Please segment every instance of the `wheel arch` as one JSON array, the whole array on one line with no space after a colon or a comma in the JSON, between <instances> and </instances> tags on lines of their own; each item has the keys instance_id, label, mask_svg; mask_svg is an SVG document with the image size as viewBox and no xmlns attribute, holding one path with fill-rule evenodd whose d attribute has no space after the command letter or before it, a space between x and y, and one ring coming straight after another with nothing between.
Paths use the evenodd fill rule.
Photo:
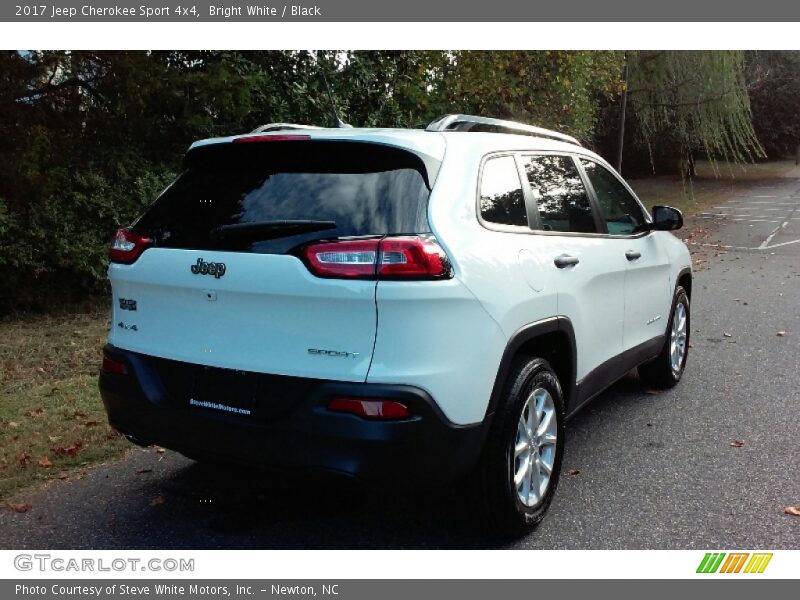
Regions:
<instances>
[{"instance_id":1,"label":"wheel arch","mask_svg":"<svg viewBox=\"0 0 800 600\"><path fill-rule=\"evenodd\" d=\"M490 420L502 402L503 393L508 375L515 360L521 356L542 358L548 361L557 375L563 392L566 412L572 407L576 390L576 364L577 354L574 330L569 319L562 316L550 318L523 326L511 336L501 359L487 410L485 419Z\"/></svg>"},{"instance_id":2,"label":"wheel arch","mask_svg":"<svg viewBox=\"0 0 800 600\"><path fill-rule=\"evenodd\" d=\"M676 285L683 287L690 301L692 296L692 272L690 268L683 268L679 273L676 281Z\"/></svg>"}]
</instances>

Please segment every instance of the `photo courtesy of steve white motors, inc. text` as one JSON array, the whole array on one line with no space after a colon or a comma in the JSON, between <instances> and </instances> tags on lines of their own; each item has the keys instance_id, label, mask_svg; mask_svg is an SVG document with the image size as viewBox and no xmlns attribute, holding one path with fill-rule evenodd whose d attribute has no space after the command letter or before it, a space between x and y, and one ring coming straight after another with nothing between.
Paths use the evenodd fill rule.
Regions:
<instances>
[{"instance_id":1,"label":"photo courtesy of steve white motors, inc. text","mask_svg":"<svg viewBox=\"0 0 800 600\"><path fill-rule=\"evenodd\" d=\"M236 584L232 585L158 583L137 585L127 584L98 584L92 585L52 583L34 585L22 584L15 584L15 597L28 596L45 597L49 595L76 598L86 597L107 598L117 596L135 597L148 596L172 596L183 597L187 595L219 597L252 595L258 592L274 595L288 595L317 596L317 589L322 596L339 596L339 584L299 585L289 586L271 583L268 587L256 587Z\"/></svg>"},{"instance_id":2,"label":"photo courtesy of steve white motors, inc. text","mask_svg":"<svg viewBox=\"0 0 800 600\"><path fill-rule=\"evenodd\" d=\"M215 5L201 6L177 2L173 4L128 6L124 5L106 5L86 4L79 6L36 4L14 4L14 16L27 18L34 17L56 20L69 20L83 18L119 19L134 18L141 20L156 19L197 19L206 17L222 19L252 17L268 18L272 17L280 19L287 17L324 17L323 9L317 5L279 4Z\"/></svg>"},{"instance_id":3,"label":"photo courtesy of steve white motors, inc. text","mask_svg":"<svg viewBox=\"0 0 800 600\"><path fill-rule=\"evenodd\" d=\"M255 593L253 586L190 584L156 583L151 585L109 584L86 585L55 583L33 585L15 584L15 596L34 596L41 597L49 595L56 596L108 598L114 596L126 596L137 597L154 595L159 596L211 596L215 597L237 595L250 595ZM305 595L317 595L312 586L292 586L295 590L273 583L270 590L258 589L263 593L268 591L275 594L295 593ZM338 584L320 585L321 595L338 595Z\"/></svg>"}]
</instances>

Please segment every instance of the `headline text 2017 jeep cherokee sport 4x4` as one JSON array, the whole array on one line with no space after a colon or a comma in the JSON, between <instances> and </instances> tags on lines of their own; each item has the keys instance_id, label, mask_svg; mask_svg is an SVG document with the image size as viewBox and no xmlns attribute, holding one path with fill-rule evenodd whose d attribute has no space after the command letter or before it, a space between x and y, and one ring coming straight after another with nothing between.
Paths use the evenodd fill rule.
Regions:
<instances>
[{"instance_id":1,"label":"headline text 2017 jeep cherokee sport 4x4","mask_svg":"<svg viewBox=\"0 0 800 600\"><path fill-rule=\"evenodd\" d=\"M422 130L313 128L288 125L267 126L247 135L196 142L187 153L184 171L131 228L118 231L111 252L113 319L99 383L111 425L141 444L157 443L193 457L249 461L280 467L325 469L372 481L431 486L471 474L492 525L505 534L521 534L540 522L555 492L563 455L565 419L635 366L649 385L670 386L679 381L686 362L689 335L690 257L684 245L667 231L682 226L681 213L668 207L654 207L652 218L608 163L567 136L519 124L453 114Z\"/></svg>"}]
</instances>

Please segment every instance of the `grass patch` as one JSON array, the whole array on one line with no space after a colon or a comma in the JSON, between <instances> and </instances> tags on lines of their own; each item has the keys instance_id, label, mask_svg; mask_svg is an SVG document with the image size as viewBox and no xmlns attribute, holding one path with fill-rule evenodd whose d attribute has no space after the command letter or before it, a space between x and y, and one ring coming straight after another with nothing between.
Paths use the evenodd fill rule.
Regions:
<instances>
[{"instance_id":1,"label":"grass patch","mask_svg":"<svg viewBox=\"0 0 800 600\"><path fill-rule=\"evenodd\" d=\"M708 162L700 160L697 164L697 177L692 181L683 181L677 176L663 176L628 180L628 182L648 209L655 205L667 205L680 209L687 216L724 202L748 184L780 178L795 167L794 161L787 160L740 166L720 162L716 173Z\"/></svg>"},{"instance_id":2,"label":"grass patch","mask_svg":"<svg viewBox=\"0 0 800 600\"><path fill-rule=\"evenodd\" d=\"M97 387L97 376L108 325L108 313L96 311L82 314L10 317L0 321L0 499L7 498L19 490L39 482L66 477L77 468L120 455L129 444L109 428Z\"/></svg>"}]
</instances>

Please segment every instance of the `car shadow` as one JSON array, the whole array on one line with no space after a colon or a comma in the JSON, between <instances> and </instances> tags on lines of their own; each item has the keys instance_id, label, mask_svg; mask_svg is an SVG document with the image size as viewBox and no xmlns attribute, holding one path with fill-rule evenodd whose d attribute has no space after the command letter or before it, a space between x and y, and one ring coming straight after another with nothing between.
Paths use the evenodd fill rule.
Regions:
<instances>
[{"instance_id":1,"label":"car shadow","mask_svg":"<svg viewBox=\"0 0 800 600\"><path fill-rule=\"evenodd\" d=\"M496 541L481 532L470 497L458 484L431 491L413 491L373 487L338 477L315 472L291 474L237 466L222 466L191 462L152 483L153 488L144 490L148 497L162 495L169 510L153 511L156 517L178 533L177 539L186 541L187 547L202 548L214 547L221 539L226 539L225 547L247 548L320 549L365 548L496 548Z\"/></svg>"},{"instance_id":2,"label":"car shadow","mask_svg":"<svg viewBox=\"0 0 800 600\"><path fill-rule=\"evenodd\" d=\"M138 540L142 547L275 549L373 549L406 548L476 549L504 547L514 543L497 539L487 534L474 501L475 490L468 482L462 481L437 490L418 491L373 487L343 478L316 472L287 473L240 466L197 463L175 455L176 467L151 481L139 491L149 497L165 497L164 505L150 509L149 519L156 519L152 537ZM573 430L594 429L629 405L648 401L636 376L627 376L593 401L567 424L567 455L573 451L570 445L583 443L580 436L569 435Z\"/></svg>"}]
</instances>

